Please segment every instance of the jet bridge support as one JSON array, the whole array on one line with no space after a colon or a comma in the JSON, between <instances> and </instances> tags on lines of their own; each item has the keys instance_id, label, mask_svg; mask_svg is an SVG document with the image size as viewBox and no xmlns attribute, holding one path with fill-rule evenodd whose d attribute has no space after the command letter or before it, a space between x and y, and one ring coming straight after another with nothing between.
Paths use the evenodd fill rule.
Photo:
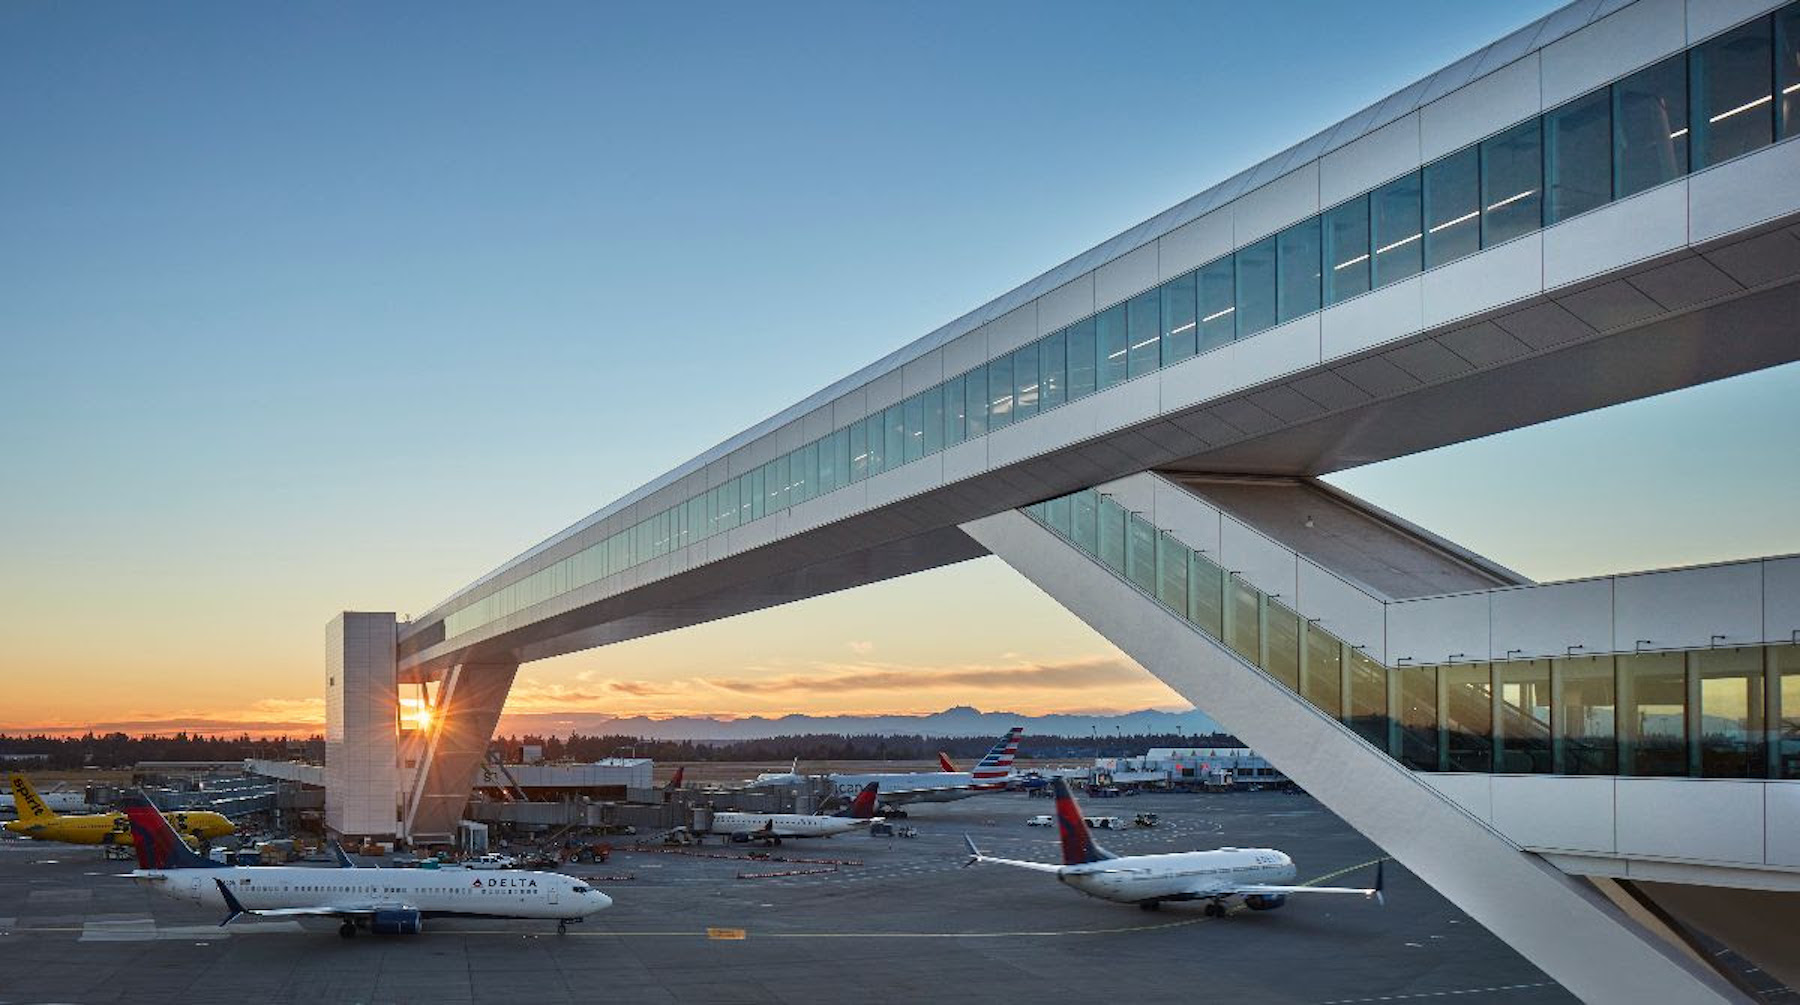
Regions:
<instances>
[{"instance_id":1,"label":"jet bridge support","mask_svg":"<svg viewBox=\"0 0 1800 1005\"><path fill-rule=\"evenodd\" d=\"M1519 847L1339 723L1021 511L1007 511L962 525L966 533L1264 755L1325 805L1573 993L1588 1002L1741 1003L1752 1000L1680 948L1678 939L1628 915L1587 882L1562 872Z\"/></svg>"},{"instance_id":2,"label":"jet bridge support","mask_svg":"<svg viewBox=\"0 0 1800 1005\"><path fill-rule=\"evenodd\" d=\"M450 669L439 684L436 698L405 797L401 834L414 843L449 843L468 804L470 794L518 667L516 663L498 664L459 664Z\"/></svg>"}]
</instances>

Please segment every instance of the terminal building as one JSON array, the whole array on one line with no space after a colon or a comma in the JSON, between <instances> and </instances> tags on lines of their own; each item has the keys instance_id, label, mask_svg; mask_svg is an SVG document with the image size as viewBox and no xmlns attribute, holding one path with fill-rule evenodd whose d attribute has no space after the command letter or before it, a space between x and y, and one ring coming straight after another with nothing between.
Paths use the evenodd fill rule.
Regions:
<instances>
[{"instance_id":1,"label":"terminal building","mask_svg":"<svg viewBox=\"0 0 1800 1005\"><path fill-rule=\"evenodd\" d=\"M519 665L994 554L1046 591L1565 987L1590 1002L1746 1002L1754 998L1718 960L1732 953L1800 987L1800 626L1800 558L1786 555L1543 584L1317 480L1328 473L1795 361L1800 344L1800 5L1753 0L1577 0L1098 245L722 442L530 549L406 623L385 612L344 613L327 629L327 823L339 832L437 840L454 833Z\"/></svg>"}]
</instances>

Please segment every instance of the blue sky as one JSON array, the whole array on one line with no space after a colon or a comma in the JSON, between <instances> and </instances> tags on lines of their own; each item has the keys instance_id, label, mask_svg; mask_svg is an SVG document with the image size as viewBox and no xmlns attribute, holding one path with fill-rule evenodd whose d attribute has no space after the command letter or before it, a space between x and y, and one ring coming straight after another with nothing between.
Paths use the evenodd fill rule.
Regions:
<instances>
[{"instance_id":1,"label":"blue sky","mask_svg":"<svg viewBox=\"0 0 1800 1005\"><path fill-rule=\"evenodd\" d=\"M1552 4L1382 4L601 5L597 4L7 4L0 11L0 416L6 477L2 669L91 675L95 715L219 708L218 689L254 659L272 701L316 698L321 624L339 608L421 610L520 550L714 443L1036 274L1549 10ZM1347 475L1346 486L1532 574L1550 577L1800 548L1777 518L1800 478L1788 463L1800 380L1789 368ZM877 588L836 601L855 655L906 648L894 605L942 625L972 597L1010 611L896 659L935 665L1088 657L1111 650L999 568ZM784 670L829 662L824 641L798 639L772 615L540 667L552 683L664 663L711 666L735 651ZM39 695L29 715L55 718L69 699ZM166 695L124 687L150 672ZM1518 514L1572 503L1551 522Z\"/></svg>"}]
</instances>

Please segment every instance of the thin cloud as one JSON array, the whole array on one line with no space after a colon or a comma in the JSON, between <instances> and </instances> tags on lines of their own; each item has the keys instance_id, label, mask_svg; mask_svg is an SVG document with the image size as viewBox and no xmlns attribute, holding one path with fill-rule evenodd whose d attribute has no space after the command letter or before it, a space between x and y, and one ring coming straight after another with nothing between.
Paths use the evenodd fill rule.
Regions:
<instances>
[{"instance_id":1,"label":"thin cloud","mask_svg":"<svg viewBox=\"0 0 1800 1005\"><path fill-rule=\"evenodd\" d=\"M798 693L825 694L872 691L905 691L947 686L981 688L1039 690L1081 690L1102 686L1144 683L1148 675L1135 666L1115 659L1095 658L1061 663L1033 663L1011 666L972 666L941 668L898 668L894 667L842 669L820 674L792 674L770 678L700 678L701 682L719 689L742 695L772 695Z\"/></svg>"}]
</instances>

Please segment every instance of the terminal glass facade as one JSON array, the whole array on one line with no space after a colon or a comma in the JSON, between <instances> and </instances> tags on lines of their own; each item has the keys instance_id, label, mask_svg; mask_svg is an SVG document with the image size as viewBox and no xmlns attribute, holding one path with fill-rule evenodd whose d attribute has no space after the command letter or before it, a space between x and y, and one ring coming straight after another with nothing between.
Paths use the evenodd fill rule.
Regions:
<instances>
[{"instance_id":1,"label":"terminal glass facade","mask_svg":"<svg viewBox=\"0 0 1800 1005\"><path fill-rule=\"evenodd\" d=\"M1800 132L1800 3L1795 3L1506 129L1256 242L941 383L639 521L573 555L458 608L443 618L449 638L660 556L1192 357L1509 240Z\"/></svg>"},{"instance_id":2,"label":"terminal glass facade","mask_svg":"<svg viewBox=\"0 0 1800 1005\"><path fill-rule=\"evenodd\" d=\"M1386 667L1097 490L1091 489L1028 506L1023 511L1152 599L1389 755L1417 771L1800 779L1800 643L1623 654Z\"/></svg>"}]
</instances>

